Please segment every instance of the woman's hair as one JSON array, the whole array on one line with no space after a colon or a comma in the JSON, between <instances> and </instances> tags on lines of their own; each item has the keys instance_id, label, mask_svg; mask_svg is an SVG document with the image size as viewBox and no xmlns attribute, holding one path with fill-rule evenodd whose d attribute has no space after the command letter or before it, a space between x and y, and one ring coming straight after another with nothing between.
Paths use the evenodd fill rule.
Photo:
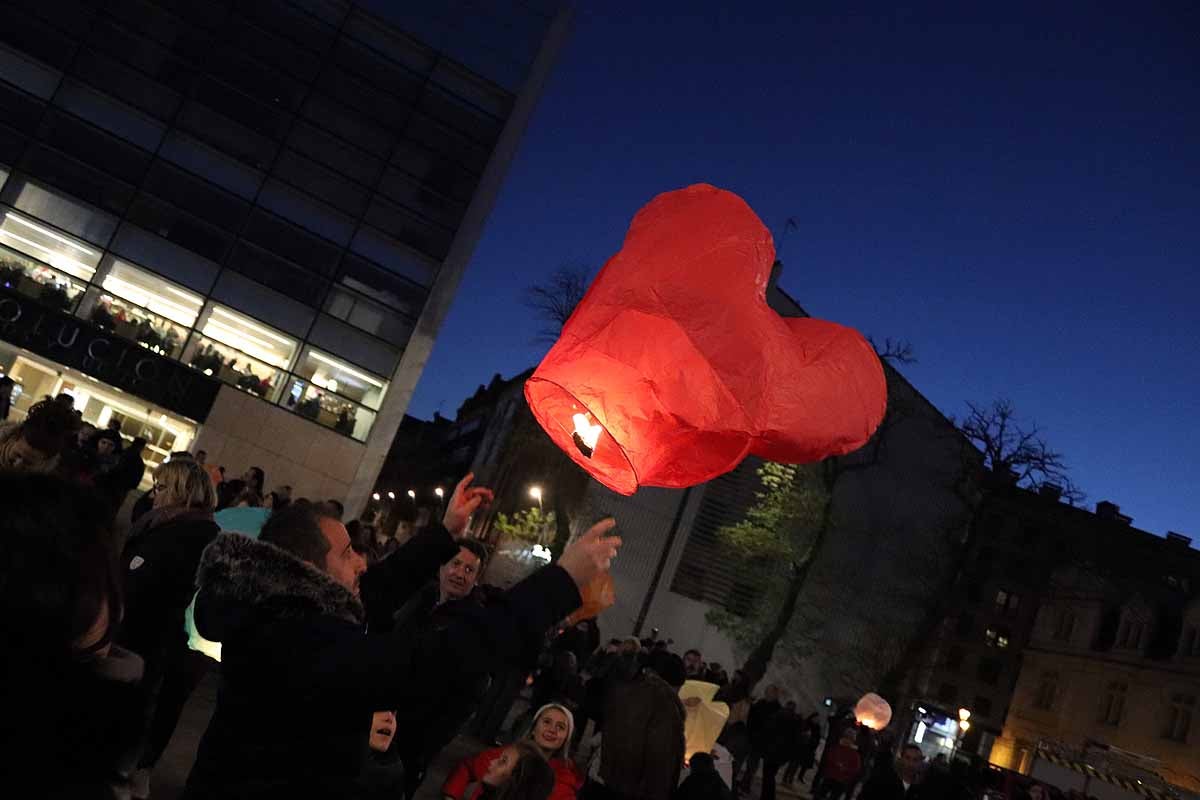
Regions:
<instances>
[{"instance_id":1,"label":"woman's hair","mask_svg":"<svg viewBox=\"0 0 1200 800\"><path fill-rule=\"evenodd\" d=\"M20 435L31 447L49 457L54 457L61 453L71 438L75 436L79 427L79 420L74 411L63 404L54 400L43 400L30 406L24 421L20 425Z\"/></svg>"},{"instance_id":2,"label":"woman's hair","mask_svg":"<svg viewBox=\"0 0 1200 800\"><path fill-rule=\"evenodd\" d=\"M557 703L548 703L537 710L533 718L532 725L526 739L532 741L536 735L538 721L547 711L555 710L563 714L566 719L567 728L565 740L558 750L551 754L550 758L569 758L569 750L574 733L574 718L572 712L564 705Z\"/></svg>"},{"instance_id":3,"label":"woman's hair","mask_svg":"<svg viewBox=\"0 0 1200 800\"><path fill-rule=\"evenodd\" d=\"M217 504L216 493L208 473L196 461L173 460L163 464L154 471L154 478L157 493L166 495L165 505L176 505L213 511Z\"/></svg>"},{"instance_id":4,"label":"woman's hair","mask_svg":"<svg viewBox=\"0 0 1200 800\"><path fill-rule=\"evenodd\" d=\"M519 741L510 746L517 750L517 761L506 781L492 792L492 800L547 800L555 784L555 773L541 752L529 741Z\"/></svg>"},{"instance_id":5,"label":"woman's hair","mask_svg":"<svg viewBox=\"0 0 1200 800\"><path fill-rule=\"evenodd\" d=\"M256 485L254 488L260 493L264 490L265 484L265 474L262 468L255 466L251 466L248 471L254 475Z\"/></svg>"},{"instance_id":6,"label":"woman's hair","mask_svg":"<svg viewBox=\"0 0 1200 800\"><path fill-rule=\"evenodd\" d=\"M27 473L11 473L0 476L0 508L4 508L5 532L0 538L0 603L5 610L0 628L0 638L16 652L39 663L60 663L87 655L80 643L107 608L109 633L117 628L123 612L119 578L114 554L96 510L103 504L90 490L61 478ZM96 645L111 640L107 632Z\"/></svg>"}]
</instances>

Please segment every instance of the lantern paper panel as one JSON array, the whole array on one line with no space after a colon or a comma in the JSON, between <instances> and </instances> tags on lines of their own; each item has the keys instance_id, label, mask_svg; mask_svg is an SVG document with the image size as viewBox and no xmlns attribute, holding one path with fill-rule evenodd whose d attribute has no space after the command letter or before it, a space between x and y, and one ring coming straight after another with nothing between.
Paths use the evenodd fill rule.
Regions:
<instances>
[{"instance_id":1,"label":"lantern paper panel","mask_svg":"<svg viewBox=\"0 0 1200 800\"><path fill-rule=\"evenodd\" d=\"M859 449L878 427L886 407L886 386L881 364L871 345L856 330L812 318L785 319L768 307L765 294L775 254L770 234L748 205L735 194L706 185L697 185L658 196L635 216L621 250L606 263L552 348L526 384L524 393L538 422L558 446L601 483L625 495L644 485L679 488L700 484L732 469L749 454L787 463L807 463Z\"/></svg>"},{"instance_id":2,"label":"lantern paper panel","mask_svg":"<svg viewBox=\"0 0 1200 800\"><path fill-rule=\"evenodd\" d=\"M892 710L889 703L879 695L874 693L867 693L857 703L854 710L855 717L859 723L876 731L882 730L888 726L892 717Z\"/></svg>"},{"instance_id":3,"label":"lantern paper panel","mask_svg":"<svg viewBox=\"0 0 1200 800\"><path fill-rule=\"evenodd\" d=\"M729 716L730 710L726 703L712 700L720 687L715 684L696 680L687 680L679 691L679 698L684 704L686 714L685 723L685 761L689 760L695 752L710 752L716 743Z\"/></svg>"}]
</instances>

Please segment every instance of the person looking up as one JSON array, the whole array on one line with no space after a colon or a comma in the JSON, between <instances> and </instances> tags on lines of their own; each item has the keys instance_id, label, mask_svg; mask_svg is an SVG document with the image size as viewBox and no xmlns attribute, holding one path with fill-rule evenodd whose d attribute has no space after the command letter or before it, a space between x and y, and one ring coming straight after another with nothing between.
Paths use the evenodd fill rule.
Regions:
<instances>
[{"instance_id":1,"label":"person looking up","mask_svg":"<svg viewBox=\"0 0 1200 800\"><path fill-rule=\"evenodd\" d=\"M551 800L574 800L583 785L584 776L568 755L573 732L573 716L566 707L558 704L549 704L539 708L533 719L533 724L524 741L531 743L548 762L554 773L554 783L550 796ZM449 800L465 800L464 793L470 784L480 784L469 800L479 800L483 792L482 778L508 748L502 746L486 750L460 762L443 783L441 795Z\"/></svg>"},{"instance_id":2,"label":"person looking up","mask_svg":"<svg viewBox=\"0 0 1200 800\"><path fill-rule=\"evenodd\" d=\"M363 735L375 710L397 708L397 730L420 723L431 704L454 694L466 679L531 659L548 629L582 604L581 588L609 567L621 539L608 535L615 523L604 519L566 548L557 563L540 569L485 606L466 605L440 628L413 635L366 633L363 602L384 587L383 601L404 600L456 554L472 513L491 498L490 490L472 486L469 474L448 498L442 525L435 523L368 572L364 559L353 550L345 527L312 504L295 504L269 518L257 541L235 534L220 535L205 552L197 572L196 629L203 638L222 644L222 687L214 714L200 744L184 795L186 799L238 797L347 796L361 773L367 750ZM272 720L274 735L261 736L263 719Z\"/></svg>"}]
</instances>

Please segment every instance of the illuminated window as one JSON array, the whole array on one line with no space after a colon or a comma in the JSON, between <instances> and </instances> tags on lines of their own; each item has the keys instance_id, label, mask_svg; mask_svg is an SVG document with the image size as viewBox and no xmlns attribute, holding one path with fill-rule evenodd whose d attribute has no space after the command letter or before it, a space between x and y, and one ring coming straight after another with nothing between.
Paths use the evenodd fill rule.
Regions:
<instances>
[{"instance_id":1,"label":"illuminated window","mask_svg":"<svg viewBox=\"0 0 1200 800\"><path fill-rule=\"evenodd\" d=\"M3 209L3 218L0 222L0 244L28 255L64 273L84 281L91 280L100 259L100 249L58 231L28 216L20 214L10 209Z\"/></svg>"},{"instance_id":2,"label":"illuminated window","mask_svg":"<svg viewBox=\"0 0 1200 800\"><path fill-rule=\"evenodd\" d=\"M178 359L203 302L202 297L156 275L119 259L114 259L100 286L93 285L78 313L93 322L162 355Z\"/></svg>"},{"instance_id":3,"label":"illuminated window","mask_svg":"<svg viewBox=\"0 0 1200 800\"><path fill-rule=\"evenodd\" d=\"M990 647L1004 648L1008 647L1010 639L1010 632L1004 628L998 628L988 627L985 632L985 638L986 644Z\"/></svg>"},{"instance_id":4,"label":"illuminated window","mask_svg":"<svg viewBox=\"0 0 1200 800\"><path fill-rule=\"evenodd\" d=\"M194 368L261 398L274 402L278 399L286 379L285 371L289 368L297 347L297 341L246 316L219 305L211 304L200 317L199 332L185 351L183 360Z\"/></svg>"},{"instance_id":5,"label":"illuminated window","mask_svg":"<svg viewBox=\"0 0 1200 800\"><path fill-rule=\"evenodd\" d=\"M388 384L386 380L337 358L310 347L305 349L293 372L319 388L337 394L374 409L379 408Z\"/></svg>"},{"instance_id":6,"label":"illuminated window","mask_svg":"<svg viewBox=\"0 0 1200 800\"><path fill-rule=\"evenodd\" d=\"M341 385L329 380L324 388L294 376L288 379L287 390L279 402L287 408L297 414L333 430L364 442L376 418L375 412L362 405L352 402L328 387L335 384L340 390Z\"/></svg>"},{"instance_id":7,"label":"illuminated window","mask_svg":"<svg viewBox=\"0 0 1200 800\"><path fill-rule=\"evenodd\" d=\"M297 346L297 341L265 326L249 317L219 305L212 305L199 330L207 337L222 343L271 366L285 370L289 368Z\"/></svg>"}]
</instances>

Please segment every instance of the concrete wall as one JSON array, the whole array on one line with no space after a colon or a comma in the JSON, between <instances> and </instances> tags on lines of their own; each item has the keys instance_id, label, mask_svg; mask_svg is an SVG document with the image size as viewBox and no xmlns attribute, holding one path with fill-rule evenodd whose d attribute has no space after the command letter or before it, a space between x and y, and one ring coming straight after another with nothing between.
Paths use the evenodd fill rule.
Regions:
<instances>
[{"instance_id":1,"label":"concrete wall","mask_svg":"<svg viewBox=\"0 0 1200 800\"><path fill-rule=\"evenodd\" d=\"M365 450L364 445L224 384L206 422L200 428L193 450L202 449L207 452L209 462L226 467L227 478L239 477L249 466L259 466L266 472L266 492L285 484L293 486L293 498L306 497L315 500L335 499L344 501Z\"/></svg>"}]
</instances>

